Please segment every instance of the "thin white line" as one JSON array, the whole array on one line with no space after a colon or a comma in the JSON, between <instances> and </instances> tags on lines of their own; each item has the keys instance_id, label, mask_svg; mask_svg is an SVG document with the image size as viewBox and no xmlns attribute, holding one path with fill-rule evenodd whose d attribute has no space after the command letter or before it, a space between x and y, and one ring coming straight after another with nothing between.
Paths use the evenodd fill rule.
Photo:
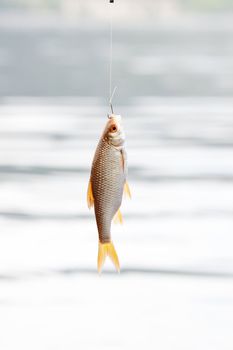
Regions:
<instances>
[{"instance_id":1,"label":"thin white line","mask_svg":"<svg viewBox=\"0 0 233 350\"><path fill-rule=\"evenodd\" d=\"M113 91L111 96L110 97L109 104L113 103L112 102L112 100L116 91L117 87L116 85Z\"/></svg>"},{"instance_id":2,"label":"thin white line","mask_svg":"<svg viewBox=\"0 0 233 350\"><path fill-rule=\"evenodd\" d=\"M109 73L109 104L111 103L112 89L112 68L113 50L113 23L112 8L113 4L112 3L108 4L110 5L110 56Z\"/></svg>"}]
</instances>

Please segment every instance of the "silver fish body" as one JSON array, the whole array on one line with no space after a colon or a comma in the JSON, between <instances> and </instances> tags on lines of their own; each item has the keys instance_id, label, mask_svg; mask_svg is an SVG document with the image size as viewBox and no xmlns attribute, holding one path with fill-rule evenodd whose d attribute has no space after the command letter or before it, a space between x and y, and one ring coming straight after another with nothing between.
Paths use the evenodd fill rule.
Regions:
<instances>
[{"instance_id":1,"label":"silver fish body","mask_svg":"<svg viewBox=\"0 0 233 350\"><path fill-rule=\"evenodd\" d=\"M94 205L95 213L99 236L99 241L102 243L106 243L111 241L111 222L121 205L124 185L126 179L124 170L122 164L122 151L109 144L106 139L101 139L98 145L92 166L91 175L92 188L94 199Z\"/></svg>"},{"instance_id":2,"label":"silver fish body","mask_svg":"<svg viewBox=\"0 0 233 350\"><path fill-rule=\"evenodd\" d=\"M121 122L121 117L119 116L112 115L109 119L97 147L92 165L91 173L88 190L88 207L94 206L99 238L98 270L100 271L106 257L108 254L119 271L119 263L118 258L111 240L111 222L115 215L118 215L119 221L123 221L119 209L121 205L124 188L126 187L126 191L130 194L128 186L126 182L127 172L127 168L126 153L124 147L124 141L125 137Z\"/></svg>"}]
</instances>

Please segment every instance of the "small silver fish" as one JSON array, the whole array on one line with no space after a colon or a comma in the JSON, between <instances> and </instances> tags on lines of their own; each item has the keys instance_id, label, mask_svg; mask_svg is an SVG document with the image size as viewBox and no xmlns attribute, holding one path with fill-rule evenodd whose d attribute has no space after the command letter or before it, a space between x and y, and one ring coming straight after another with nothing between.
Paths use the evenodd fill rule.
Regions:
<instances>
[{"instance_id":1,"label":"small silver fish","mask_svg":"<svg viewBox=\"0 0 233 350\"><path fill-rule=\"evenodd\" d=\"M124 147L125 136L121 122L121 116L112 114L109 118L99 142L96 150L92 165L91 173L88 187L87 196L88 207L90 208L94 205L95 214L99 237L99 247L97 265L99 274L107 256L109 256L114 264L118 272L120 271L120 266L117 254L111 240L111 223L113 218L115 217L115 221L122 223L122 215L119 209L121 205L123 193L124 191L130 198L131 196L129 187L126 180L127 176L127 162L126 153Z\"/></svg>"}]
</instances>

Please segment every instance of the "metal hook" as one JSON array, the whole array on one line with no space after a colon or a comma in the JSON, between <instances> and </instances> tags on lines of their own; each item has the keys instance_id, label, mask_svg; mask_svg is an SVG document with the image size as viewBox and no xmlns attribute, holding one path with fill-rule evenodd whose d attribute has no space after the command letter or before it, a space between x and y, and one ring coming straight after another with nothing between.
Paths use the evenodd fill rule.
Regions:
<instances>
[{"instance_id":1,"label":"metal hook","mask_svg":"<svg viewBox=\"0 0 233 350\"><path fill-rule=\"evenodd\" d=\"M112 114L114 114L112 103L110 103L110 106Z\"/></svg>"},{"instance_id":2,"label":"metal hook","mask_svg":"<svg viewBox=\"0 0 233 350\"><path fill-rule=\"evenodd\" d=\"M114 114L114 112L113 107L111 102L110 104L111 114L108 114L108 118L110 119L112 117L110 116Z\"/></svg>"},{"instance_id":3,"label":"metal hook","mask_svg":"<svg viewBox=\"0 0 233 350\"><path fill-rule=\"evenodd\" d=\"M115 87L109 101L109 105L112 113L113 115L114 113L112 102L114 96L117 89L117 86L115 86Z\"/></svg>"}]
</instances>

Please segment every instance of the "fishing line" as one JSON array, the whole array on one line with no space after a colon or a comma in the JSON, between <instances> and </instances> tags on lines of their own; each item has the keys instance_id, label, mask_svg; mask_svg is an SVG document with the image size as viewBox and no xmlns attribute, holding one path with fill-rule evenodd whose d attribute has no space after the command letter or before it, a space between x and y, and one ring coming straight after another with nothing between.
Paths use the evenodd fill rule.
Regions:
<instances>
[{"instance_id":1,"label":"fishing line","mask_svg":"<svg viewBox=\"0 0 233 350\"><path fill-rule=\"evenodd\" d=\"M110 4L110 53L109 72L109 105L111 109L111 113L114 114L112 103L113 98L117 87L114 88L113 93L112 90L112 75L113 57L113 19L112 4L114 4L114 0L109 0Z\"/></svg>"}]
</instances>

